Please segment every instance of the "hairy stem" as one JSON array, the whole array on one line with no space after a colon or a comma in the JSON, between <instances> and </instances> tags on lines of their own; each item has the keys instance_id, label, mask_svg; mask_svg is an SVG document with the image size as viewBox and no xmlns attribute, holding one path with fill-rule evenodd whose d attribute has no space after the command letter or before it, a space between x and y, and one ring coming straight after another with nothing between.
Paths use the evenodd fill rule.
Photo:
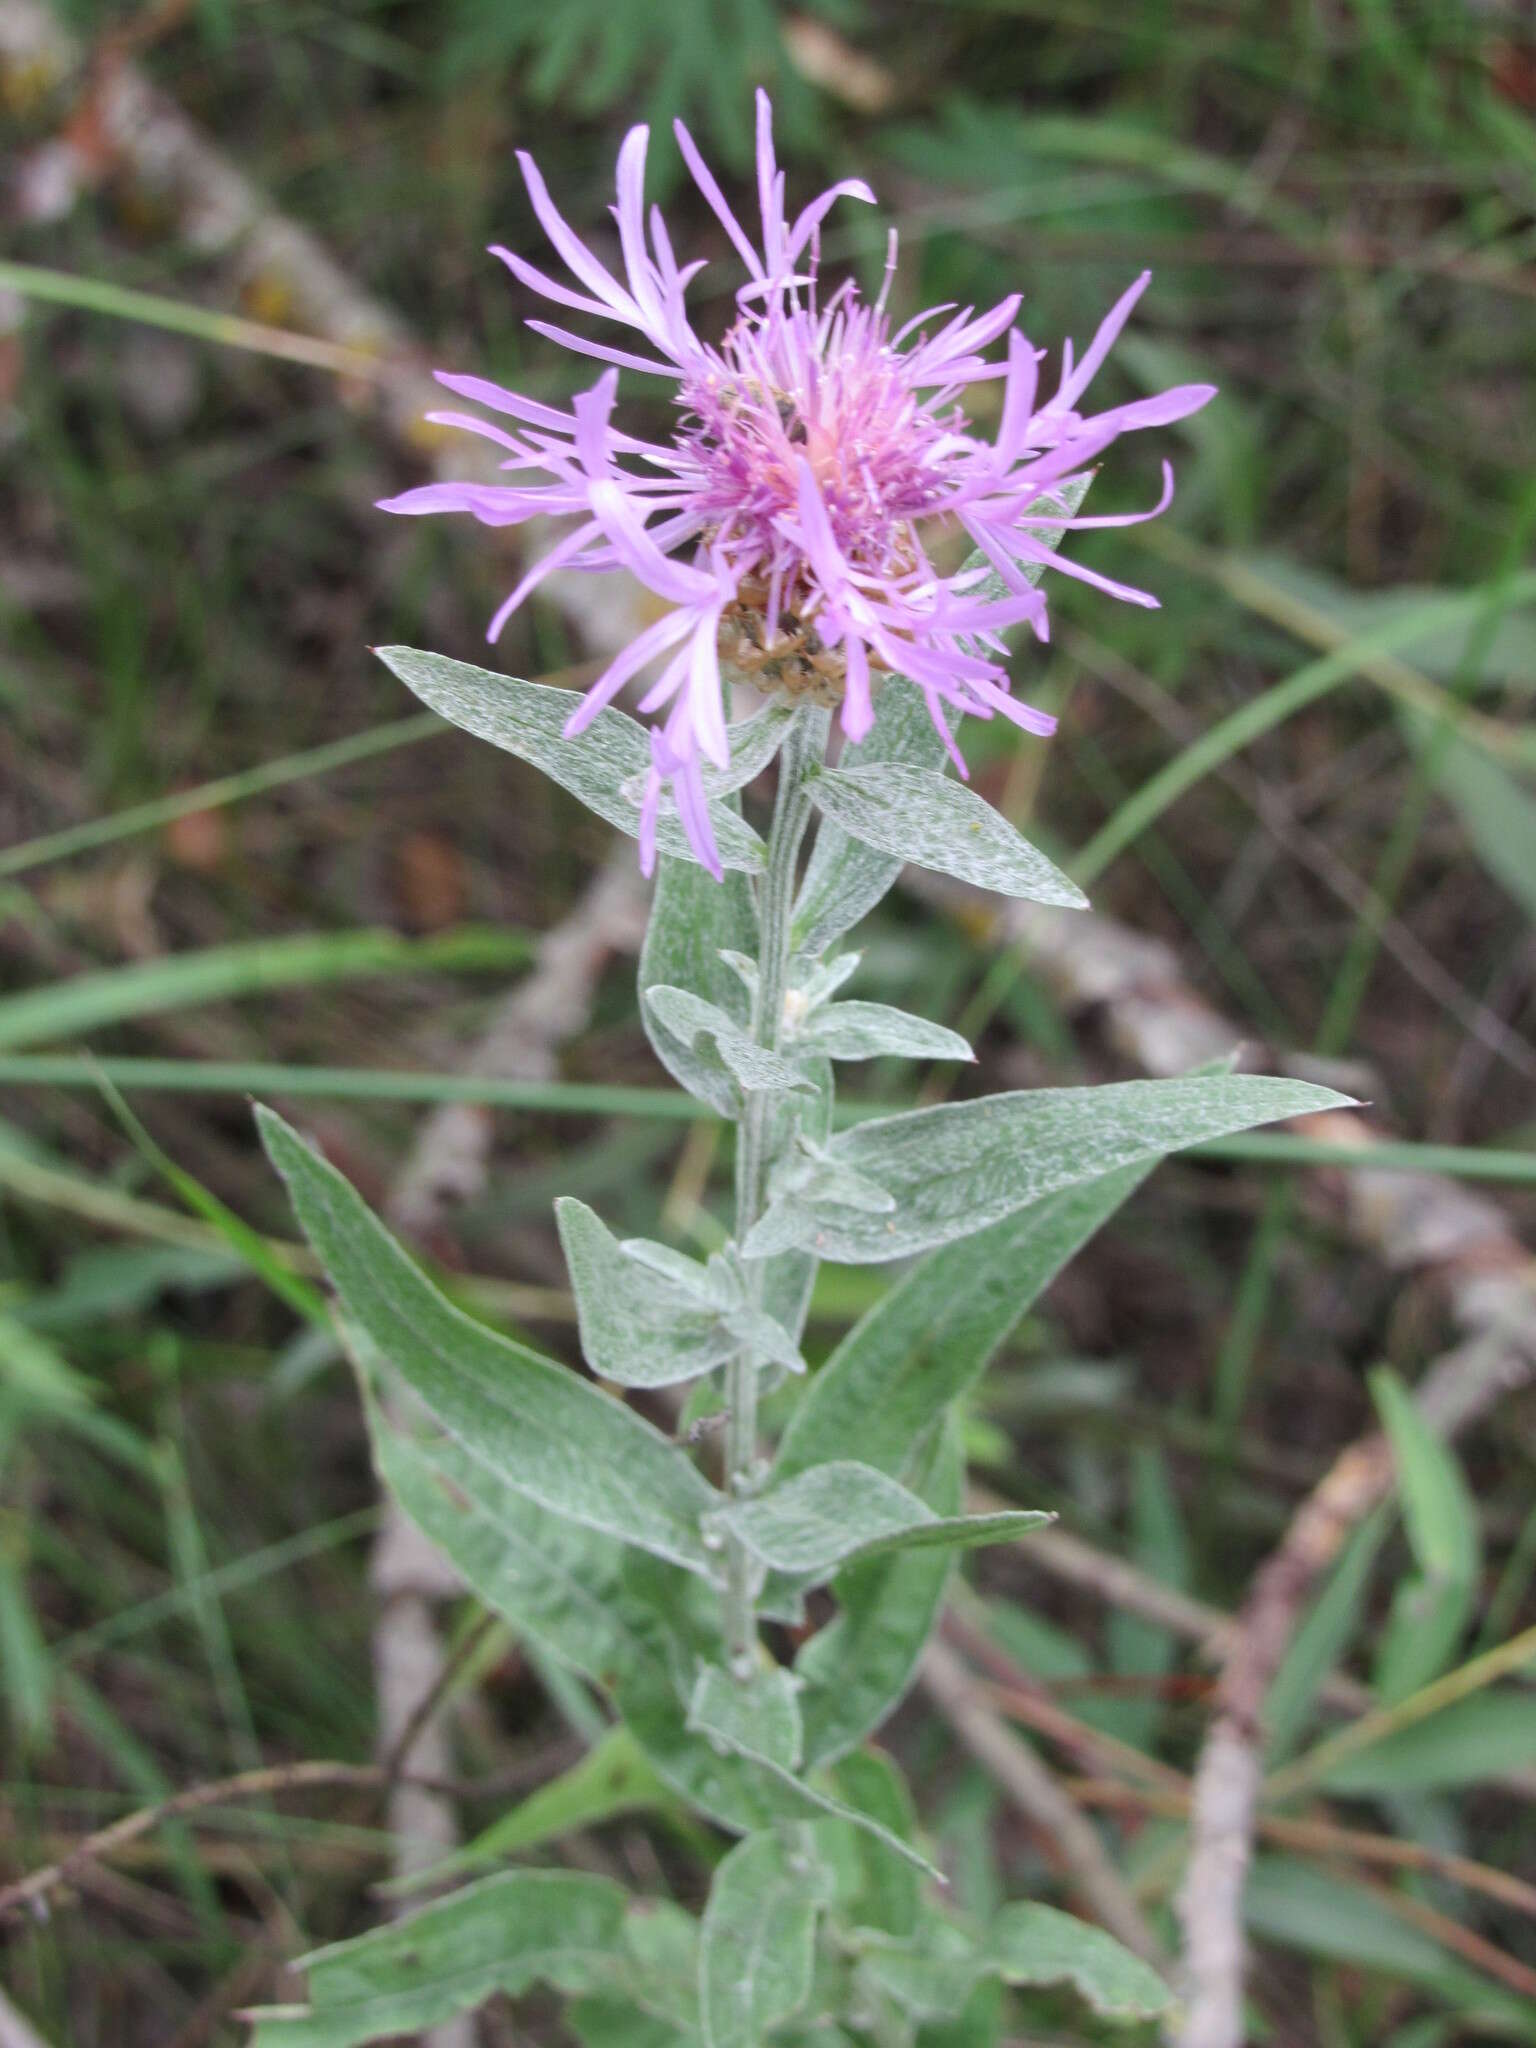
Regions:
<instances>
[{"instance_id":1,"label":"hairy stem","mask_svg":"<svg viewBox=\"0 0 1536 2048\"><path fill-rule=\"evenodd\" d=\"M780 756L778 788L758 901L759 931L758 981L753 1007L753 1034L758 1045L777 1051L782 1038L798 855L811 814L808 780L824 749L828 721L825 713L807 711L793 722ZM735 1240L741 1245L765 1207L767 1180L783 1097L774 1091L747 1092L738 1139ZM759 1359L745 1346L726 1368L726 1482L733 1494L751 1490L757 1453L757 1406ZM723 1619L730 1668L745 1679L756 1666L755 1566L746 1548L734 1536L728 1540ZM766 1262L750 1261L746 1269L753 1305L762 1306Z\"/></svg>"}]
</instances>

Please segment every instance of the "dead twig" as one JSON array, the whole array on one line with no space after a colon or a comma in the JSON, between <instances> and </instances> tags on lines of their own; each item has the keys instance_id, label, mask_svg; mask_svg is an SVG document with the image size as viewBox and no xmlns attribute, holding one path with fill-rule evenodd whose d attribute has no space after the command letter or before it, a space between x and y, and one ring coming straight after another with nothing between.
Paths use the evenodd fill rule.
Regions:
<instances>
[{"instance_id":1,"label":"dead twig","mask_svg":"<svg viewBox=\"0 0 1536 2048\"><path fill-rule=\"evenodd\" d=\"M1108 1856L1096 1832L1045 1765L990 1707L960 1657L937 1636L925 1650L920 1669L924 1691L973 1757L992 1777L1005 1797L1050 1843L1070 1883L1096 1918L1125 1945L1161 1970L1167 1963L1144 1916Z\"/></svg>"}]
</instances>

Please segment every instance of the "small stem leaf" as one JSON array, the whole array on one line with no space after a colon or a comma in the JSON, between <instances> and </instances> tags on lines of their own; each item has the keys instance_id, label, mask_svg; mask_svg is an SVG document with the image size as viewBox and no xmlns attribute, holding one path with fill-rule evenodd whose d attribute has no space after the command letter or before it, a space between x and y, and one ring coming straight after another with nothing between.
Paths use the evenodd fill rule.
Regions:
<instances>
[{"instance_id":1,"label":"small stem leaf","mask_svg":"<svg viewBox=\"0 0 1536 2048\"><path fill-rule=\"evenodd\" d=\"M395 646L375 649L382 661L425 703L448 721L535 766L611 825L638 838L642 795L652 759L645 729L626 714L611 707L599 712L589 727L574 739L565 737L564 726L585 701L581 693L526 681L421 650ZM715 795L708 799L710 821L724 867L758 873L765 857L762 842L734 809ZM657 843L662 852L693 864L695 858L674 805L664 796L657 824Z\"/></svg>"},{"instance_id":2,"label":"small stem leaf","mask_svg":"<svg viewBox=\"0 0 1536 2048\"><path fill-rule=\"evenodd\" d=\"M692 1706L700 1668L712 1664L720 1653L715 1615L699 1612L698 1583L676 1569L631 1552L626 1564L624 1598L625 1626L645 1639L647 1654L631 1660L620 1673L615 1696L620 1713L658 1775L682 1797L728 1830L748 1834L786 1822L837 1819L849 1822L928 1875L941 1876L912 1845L893 1834L876 1816L851 1807L753 1746L747 1730L724 1714L715 1717L708 1737L690 1725L684 1695Z\"/></svg>"},{"instance_id":3,"label":"small stem leaf","mask_svg":"<svg viewBox=\"0 0 1536 2048\"><path fill-rule=\"evenodd\" d=\"M684 1454L642 1418L568 1371L470 1318L451 1305L372 1213L348 1182L273 1112L258 1108L258 1120L269 1155L287 1183L296 1214L353 1320L443 1425L488 1472L558 1515L652 1552L707 1577L713 1568L699 1536L699 1520L721 1499Z\"/></svg>"},{"instance_id":4,"label":"small stem leaf","mask_svg":"<svg viewBox=\"0 0 1536 2048\"><path fill-rule=\"evenodd\" d=\"M840 1613L802 1646L794 1670L805 1683L800 1698L807 1768L844 1756L884 1721L910 1687L919 1657L941 1609L956 1553L932 1548L878 1557L846 1567L833 1585ZM908 1475L911 1488L940 1517L954 1517L962 1506L964 1466L959 1431L951 1419L931 1441L917 1472Z\"/></svg>"},{"instance_id":5,"label":"small stem leaf","mask_svg":"<svg viewBox=\"0 0 1536 2048\"><path fill-rule=\"evenodd\" d=\"M903 1480L914 1451L949 1405L970 1390L1023 1314L1068 1261L1130 1195L1151 1170L1149 1161L1107 1175L1029 1205L986 1229L927 1255L869 1310L810 1381L781 1439L774 1470L776 1484L830 1458L853 1457Z\"/></svg>"},{"instance_id":6,"label":"small stem leaf","mask_svg":"<svg viewBox=\"0 0 1536 2048\"><path fill-rule=\"evenodd\" d=\"M745 1092L810 1092L812 1084L805 1080L793 1061L759 1044L718 1006L682 988L659 983L645 988L646 1003L668 1031L687 1045L697 1056L701 1041L712 1044L725 1068Z\"/></svg>"},{"instance_id":7,"label":"small stem leaf","mask_svg":"<svg viewBox=\"0 0 1536 2048\"><path fill-rule=\"evenodd\" d=\"M842 1263L879 1263L965 1237L1055 1192L1127 1166L1258 1125L1352 1104L1331 1089L1288 1079L1234 1075L1200 1075L1081 1088L1020 1091L958 1104L944 1104L863 1123L833 1138L827 1150L835 1161L873 1179L895 1197L895 1212L881 1217L795 1195L798 1213L785 1218L773 1204L742 1247L748 1257L786 1240Z\"/></svg>"},{"instance_id":8,"label":"small stem leaf","mask_svg":"<svg viewBox=\"0 0 1536 2048\"><path fill-rule=\"evenodd\" d=\"M684 988L716 1004L744 1033L750 1029L750 997L723 955L733 952L755 957L758 945L757 919L749 886L741 875L729 873L721 885L695 864L664 859L659 864L652 907L640 958L639 977L641 1020L658 1059L677 1082L720 1116L733 1119L739 1112L739 1090L712 1043L697 1051L691 1038L671 1031L645 998L651 986L666 985Z\"/></svg>"},{"instance_id":9,"label":"small stem leaf","mask_svg":"<svg viewBox=\"0 0 1536 2048\"><path fill-rule=\"evenodd\" d=\"M685 1286L678 1278L664 1274L653 1261L628 1254L589 1207L574 1198L564 1196L555 1203L558 1228L575 1298L583 1353L595 1373L623 1385L656 1387L682 1383L710 1372L735 1353L739 1343L729 1322L707 1298L708 1270L695 1265L699 1286Z\"/></svg>"},{"instance_id":10,"label":"small stem leaf","mask_svg":"<svg viewBox=\"0 0 1536 2048\"><path fill-rule=\"evenodd\" d=\"M475 2006L497 1991L516 1996L542 1980L570 1993L592 1990L608 1980L621 1956L625 1892L610 1879L575 1872L516 1870L484 1880L362 1937L319 1950L304 1960L310 1998L309 2006L268 2008L256 2015L259 2048L354 2048L358 2043L416 2033Z\"/></svg>"},{"instance_id":11,"label":"small stem leaf","mask_svg":"<svg viewBox=\"0 0 1536 2048\"><path fill-rule=\"evenodd\" d=\"M758 2048L770 2033L800 2009L809 1997L814 1971L816 1922L831 1893L830 1875L807 1843L790 1845L777 1833L752 1834L735 1846L716 1870L704 1915L700 1951L700 2004L705 2048Z\"/></svg>"},{"instance_id":12,"label":"small stem leaf","mask_svg":"<svg viewBox=\"0 0 1536 2048\"><path fill-rule=\"evenodd\" d=\"M714 1523L732 1532L764 1563L776 1570L823 1580L845 1564L886 1552L918 1548L960 1548L1009 1541L1045 1525L1055 1518L1043 1512L1006 1512L976 1517L941 1518L905 1486L877 1470L854 1461L841 1460L816 1464L794 1479L746 1501L732 1503L717 1513Z\"/></svg>"},{"instance_id":13,"label":"small stem leaf","mask_svg":"<svg viewBox=\"0 0 1536 2048\"><path fill-rule=\"evenodd\" d=\"M974 1060L975 1055L967 1040L946 1027L888 1005L845 1000L814 1010L794 1035L794 1043L808 1050L815 1050L832 1059L861 1060L888 1055L915 1058Z\"/></svg>"},{"instance_id":14,"label":"small stem leaf","mask_svg":"<svg viewBox=\"0 0 1536 2048\"><path fill-rule=\"evenodd\" d=\"M1173 2003L1169 1988L1150 1966L1101 1929L1051 1907L1033 1903L1004 1905L993 1921L983 1946L984 1965L1014 1986L1068 1983L1095 2012L1111 2020L1154 2019Z\"/></svg>"},{"instance_id":15,"label":"small stem leaf","mask_svg":"<svg viewBox=\"0 0 1536 2048\"><path fill-rule=\"evenodd\" d=\"M1080 889L979 795L935 769L894 762L823 770L811 782L811 795L819 810L861 844L1001 894L1069 908L1086 908L1087 900Z\"/></svg>"},{"instance_id":16,"label":"small stem leaf","mask_svg":"<svg viewBox=\"0 0 1536 2048\"><path fill-rule=\"evenodd\" d=\"M843 831L829 816L823 816L795 907L791 940L796 955L818 960L832 942L854 927L890 889L905 862L906 854L883 852ZM844 771L894 761L937 770L946 758L944 745L920 689L904 677L893 675L884 678L874 699L875 722L867 738L843 749L839 767Z\"/></svg>"},{"instance_id":17,"label":"small stem leaf","mask_svg":"<svg viewBox=\"0 0 1536 2048\"><path fill-rule=\"evenodd\" d=\"M722 796L741 790L766 768L779 751L796 716L797 706L788 698L779 698L769 703L751 716L727 727L730 767L723 771L707 764L702 771L705 789L710 796Z\"/></svg>"},{"instance_id":18,"label":"small stem leaf","mask_svg":"<svg viewBox=\"0 0 1536 2048\"><path fill-rule=\"evenodd\" d=\"M763 1666L743 1682L714 1664L702 1666L688 1707L687 1726L693 1732L716 1738L739 1753L762 1757L791 1772L798 1769L801 1761L802 1732L794 1682L790 1674L778 1666Z\"/></svg>"}]
</instances>

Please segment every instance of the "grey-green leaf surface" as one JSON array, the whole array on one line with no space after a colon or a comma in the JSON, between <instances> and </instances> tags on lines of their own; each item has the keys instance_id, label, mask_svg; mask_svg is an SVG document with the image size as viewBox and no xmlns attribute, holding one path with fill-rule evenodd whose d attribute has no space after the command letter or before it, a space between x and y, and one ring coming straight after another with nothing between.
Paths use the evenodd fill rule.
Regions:
<instances>
[{"instance_id":1,"label":"grey-green leaf surface","mask_svg":"<svg viewBox=\"0 0 1536 2048\"><path fill-rule=\"evenodd\" d=\"M1328 1792L1365 1797L1442 1790L1477 1784L1507 1772L1525 1772L1536 1766L1536 1703L1527 1689L1501 1688L1467 1696L1436 1713L1388 1734L1370 1747L1341 1758L1321 1780Z\"/></svg>"},{"instance_id":2,"label":"grey-green leaf surface","mask_svg":"<svg viewBox=\"0 0 1536 2048\"><path fill-rule=\"evenodd\" d=\"M268 1154L288 1185L296 1214L350 1316L448 1431L493 1475L553 1512L708 1576L712 1567L699 1535L699 1520L721 1500L685 1455L641 1417L560 1366L488 1329L451 1305L372 1213L349 1183L272 1111L257 1109Z\"/></svg>"},{"instance_id":3,"label":"grey-green leaf surface","mask_svg":"<svg viewBox=\"0 0 1536 2048\"><path fill-rule=\"evenodd\" d=\"M1272 1077L1205 1075L1068 1089L1019 1091L959 1104L945 1104L861 1123L830 1141L831 1157L887 1188L897 1201L893 1214L872 1216L825 1202L772 1204L744 1246L750 1256L797 1245L842 1263L875 1263L906 1256L974 1233L1037 1200L1126 1166L1261 1124L1350 1105L1348 1098L1314 1084Z\"/></svg>"},{"instance_id":4,"label":"grey-green leaf surface","mask_svg":"<svg viewBox=\"0 0 1536 2048\"><path fill-rule=\"evenodd\" d=\"M1046 1905L1022 1902L1004 1906L994 1919L983 1945L985 1964L1014 1986L1038 1986L1067 1982L1101 2017L1122 2021L1154 2018L1171 2005L1170 1990L1156 1972L1102 1929Z\"/></svg>"},{"instance_id":5,"label":"grey-green leaf surface","mask_svg":"<svg viewBox=\"0 0 1536 2048\"><path fill-rule=\"evenodd\" d=\"M711 796L722 796L742 789L765 769L778 752L797 713L798 707L791 701L780 698L769 703L747 718L727 726L730 767L723 771L710 764L705 765L702 772L706 793Z\"/></svg>"},{"instance_id":6,"label":"grey-green leaf surface","mask_svg":"<svg viewBox=\"0 0 1536 2048\"><path fill-rule=\"evenodd\" d=\"M854 1000L832 1003L814 1011L794 1033L794 1043L835 1060L862 1060L889 1055L912 1058L974 1060L974 1051L958 1032L893 1006Z\"/></svg>"},{"instance_id":7,"label":"grey-green leaf surface","mask_svg":"<svg viewBox=\"0 0 1536 2048\"><path fill-rule=\"evenodd\" d=\"M732 1849L715 1871L704 1915L700 1951L700 2010L706 2048L755 2048L805 2004L812 1984L816 1922L829 1894L829 1876L808 1845L789 1847L777 1832L750 1835Z\"/></svg>"},{"instance_id":8,"label":"grey-green leaf surface","mask_svg":"<svg viewBox=\"0 0 1536 2048\"><path fill-rule=\"evenodd\" d=\"M742 875L729 873L719 885L697 864L661 859L640 961L639 978L641 1021L660 1062L680 1085L724 1118L737 1115L738 1099L735 1083L711 1042L697 1049L691 1039L671 1031L645 999L651 987L666 985L684 988L715 1004L745 1032L749 1025L748 992L722 956L730 951L755 956L758 942L757 920L749 887Z\"/></svg>"},{"instance_id":9,"label":"grey-green leaf surface","mask_svg":"<svg viewBox=\"0 0 1536 2048\"><path fill-rule=\"evenodd\" d=\"M817 959L830 943L852 929L889 890L904 865L904 855L892 855L856 840L824 815L819 827L792 918L792 946L798 954ZM845 770L889 762L902 762L935 770L945 759L945 748L920 689L904 677L890 675L883 680L874 699L875 724L864 740L844 747L839 766Z\"/></svg>"},{"instance_id":10,"label":"grey-green leaf surface","mask_svg":"<svg viewBox=\"0 0 1536 2048\"><path fill-rule=\"evenodd\" d=\"M806 1090L810 1087L792 1061L758 1043L719 1006L683 988L664 984L647 985L644 994L647 1005L668 1031L697 1054L702 1041L712 1045L736 1082L745 1092L776 1092Z\"/></svg>"},{"instance_id":11,"label":"grey-green leaf surface","mask_svg":"<svg viewBox=\"0 0 1536 2048\"><path fill-rule=\"evenodd\" d=\"M849 1332L809 1383L783 1434L773 1469L778 1483L830 1458L852 1457L905 1480L912 1453L949 1404L969 1391L1022 1315L1073 1255L1123 1203L1152 1169L1147 1162L1126 1167L1027 1206L986 1229L934 1252L896 1282Z\"/></svg>"},{"instance_id":12,"label":"grey-green leaf surface","mask_svg":"<svg viewBox=\"0 0 1536 2048\"><path fill-rule=\"evenodd\" d=\"M999 894L1070 908L1086 908L1087 900L1080 889L978 794L935 769L893 762L820 770L809 785L815 806L850 836L880 852L956 877Z\"/></svg>"},{"instance_id":13,"label":"grey-green leaf surface","mask_svg":"<svg viewBox=\"0 0 1536 2048\"><path fill-rule=\"evenodd\" d=\"M306 1957L309 2006L268 2008L256 2015L258 2048L350 2048L370 2040L415 2033L482 2002L494 1991L519 1994L541 1979L569 1992L596 1988L613 1968L620 1951L625 1894L612 1880L583 1873L521 1870L486 1879L397 1922Z\"/></svg>"},{"instance_id":14,"label":"grey-green leaf surface","mask_svg":"<svg viewBox=\"0 0 1536 2048\"><path fill-rule=\"evenodd\" d=\"M593 1682L607 1687L646 1650L625 1626L621 1598L622 1545L582 1525L553 1516L490 1472L450 1436L414 1437L397 1427L370 1401L369 1418L378 1473L410 1517L457 1568L473 1591L523 1635Z\"/></svg>"},{"instance_id":15,"label":"grey-green leaf surface","mask_svg":"<svg viewBox=\"0 0 1536 2048\"><path fill-rule=\"evenodd\" d=\"M802 1757L803 1740L795 1687L790 1674L777 1665L763 1666L743 1682L718 1666L706 1663L700 1670L688 1708L688 1727L692 1731L721 1742L734 1751L763 1757L785 1770L798 1770Z\"/></svg>"},{"instance_id":16,"label":"grey-green leaf surface","mask_svg":"<svg viewBox=\"0 0 1536 2048\"><path fill-rule=\"evenodd\" d=\"M933 1547L956 1549L1009 1541L1047 1524L1053 1517L1041 1512L1006 1512L976 1517L941 1517L900 1482L869 1466L848 1459L816 1464L792 1479L750 1499L733 1502L718 1512L714 1523L732 1533L771 1569L822 1580L847 1563L886 1552Z\"/></svg>"},{"instance_id":17,"label":"grey-green leaf surface","mask_svg":"<svg viewBox=\"0 0 1536 2048\"><path fill-rule=\"evenodd\" d=\"M845 1755L886 1719L912 1683L919 1657L939 1614L953 1564L954 1552L934 1548L873 1558L848 1565L833 1583L839 1614L804 1644L794 1668L804 1687L800 1699L807 1768ZM907 1473L908 1483L937 1515L949 1517L960 1512L964 1467L959 1431L952 1418L930 1438L917 1470Z\"/></svg>"},{"instance_id":18,"label":"grey-green leaf surface","mask_svg":"<svg viewBox=\"0 0 1536 2048\"><path fill-rule=\"evenodd\" d=\"M423 650L391 645L374 651L422 702L460 729L488 741L539 769L608 823L632 837L638 837L642 795L652 756L646 731L637 721L611 706L598 713L590 726L575 738L564 737L565 723L584 701L581 694L504 675ZM706 800L723 867L754 872L762 869L763 843L734 809L714 795ZM657 822L657 845L665 853L691 863L696 860L675 807L664 801Z\"/></svg>"},{"instance_id":19,"label":"grey-green leaf surface","mask_svg":"<svg viewBox=\"0 0 1536 2048\"><path fill-rule=\"evenodd\" d=\"M654 1387L676 1384L700 1377L732 1356L740 1344L718 1311L652 1265L627 1254L590 1207L570 1196L555 1202L558 1229L575 1298L583 1353L594 1372L621 1385Z\"/></svg>"},{"instance_id":20,"label":"grey-green leaf surface","mask_svg":"<svg viewBox=\"0 0 1536 2048\"><path fill-rule=\"evenodd\" d=\"M926 1951L873 1950L862 1963L869 1977L915 2020L940 2020L960 2013L978 1981L992 1976L1016 1987L1044 1987L1067 1983L1101 2018L1122 2023L1153 2018L1167 2010L1172 2001L1168 1987L1152 1968L1098 1927L1045 1905L1024 1902L1003 1906L980 1941L969 1943L941 1922L931 1930Z\"/></svg>"}]
</instances>

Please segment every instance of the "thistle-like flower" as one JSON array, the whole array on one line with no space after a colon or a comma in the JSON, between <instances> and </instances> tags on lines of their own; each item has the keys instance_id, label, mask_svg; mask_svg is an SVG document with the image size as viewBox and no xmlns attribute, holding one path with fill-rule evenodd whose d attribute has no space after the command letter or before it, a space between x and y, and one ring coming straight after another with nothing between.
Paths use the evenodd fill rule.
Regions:
<instances>
[{"instance_id":1,"label":"thistle-like flower","mask_svg":"<svg viewBox=\"0 0 1536 2048\"><path fill-rule=\"evenodd\" d=\"M879 297L865 304L851 279L822 297L818 279L820 223L840 198L874 201L862 180L832 185L789 223L766 94L757 95L757 165L763 246L754 247L681 122L675 132L689 170L747 270L728 332L713 344L694 333L684 295L703 263L678 266L660 209L643 207L647 128L632 128L619 152L615 214L625 281L615 278L559 215L530 156L519 159L536 216L579 289L551 277L511 250L492 249L519 281L555 304L635 330L649 352L612 346L535 318L534 331L609 366L566 412L473 376L438 372L447 390L517 424L511 431L477 414L435 413L431 420L485 437L506 452L501 467L535 482L431 484L383 501L382 510L413 514L460 510L493 527L562 516L576 525L531 567L492 618L489 640L551 570L629 571L671 608L626 646L591 688L567 729L576 734L640 672L660 664L638 707L656 719L640 832L642 867L654 865L656 814L668 785L699 860L720 874L705 798L704 764L730 765L721 668L837 706L849 739L868 732L878 676L898 672L917 684L959 773L966 773L944 707L1050 734L1055 720L1010 695L1003 631L1022 622L1047 637L1046 599L1036 585L1043 562L1140 605L1157 601L1055 554L1064 529L1128 524L1157 515L1172 495L1170 466L1159 501L1145 513L1070 517L1071 487L1122 432L1179 420L1213 396L1211 385L1186 385L1091 416L1078 405L1148 281L1143 273L1112 308L1079 361L1067 343L1054 395L1038 399L1039 352L1014 325L1018 294L982 314L939 305L892 329L886 306L895 267L895 230ZM675 429L666 443L638 438L613 423L619 368L664 378L674 387ZM1002 380L996 438L980 439L959 402L969 386ZM946 572L929 555L936 540L968 534L983 562ZM1006 356L990 361L985 352L1006 336Z\"/></svg>"}]
</instances>

